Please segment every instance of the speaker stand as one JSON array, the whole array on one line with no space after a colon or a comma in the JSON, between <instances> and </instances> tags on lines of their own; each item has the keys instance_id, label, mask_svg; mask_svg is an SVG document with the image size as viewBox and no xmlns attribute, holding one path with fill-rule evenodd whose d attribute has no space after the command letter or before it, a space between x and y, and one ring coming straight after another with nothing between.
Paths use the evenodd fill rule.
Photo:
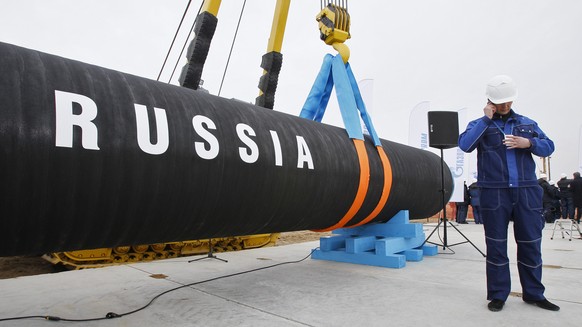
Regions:
<instances>
[{"instance_id":1,"label":"speaker stand","mask_svg":"<svg viewBox=\"0 0 582 327\"><path fill-rule=\"evenodd\" d=\"M224 259L218 257L213 254L213 246L212 239L209 239L209 251L206 257L198 258L190 260L187 262L190 263L195 261L199 261L205 259L215 259L227 263L228 261Z\"/></svg>"},{"instance_id":2,"label":"speaker stand","mask_svg":"<svg viewBox=\"0 0 582 327\"><path fill-rule=\"evenodd\" d=\"M442 197L442 209L443 213L442 218L439 219L439 222L433 230L425 240L421 246L427 243L434 244L432 245L442 246L443 250L450 250L452 254L454 252L450 247L466 243L470 243L483 257L487 256L461 232L454 224L450 224L465 240L465 241L453 244L448 244L447 233L447 223L448 221L446 215L446 201L444 181L444 163L443 148L440 148L441 166L441 190L440 190ZM442 223L443 225L443 235L442 244L432 242L428 241L431 237L439 228Z\"/></svg>"}]
</instances>

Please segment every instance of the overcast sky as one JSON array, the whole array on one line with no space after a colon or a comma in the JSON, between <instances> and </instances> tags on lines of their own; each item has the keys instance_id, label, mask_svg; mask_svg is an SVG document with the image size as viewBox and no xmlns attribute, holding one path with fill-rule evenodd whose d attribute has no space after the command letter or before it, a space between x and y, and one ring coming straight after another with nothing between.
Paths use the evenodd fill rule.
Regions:
<instances>
[{"instance_id":1,"label":"overcast sky","mask_svg":"<svg viewBox=\"0 0 582 327\"><path fill-rule=\"evenodd\" d=\"M484 91L486 81L496 74L512 75L518 86L520 96L514 103L515 111L535 119L557 146L551 161L552 179L558 179L561 172L571 173L578 170L582 119L578 96L582 94L582 0L480 0L422 0L400 1L362 0L349 2L352 38L345 43L351 48L350 63L357 79L374 79L374 89L372 117L379 137L404 144L408 143L408 124L410 111L420 102L429 101L432 110L456 110L467 108L470 119L481 116L485 100ZM0 41L30 48L152 79L156 78L188 0L155 1L151 0L50 0L0 0ZM276 95L275 110L298 115L320 67L324 54L336 52L320 40L315 17L319 11L320 0L294 0L291 4L283 48L283 66ZM220 96L253 102L259 91L257 85L262 71L260 63L267 46L275 0L249 0L244 11L238 36ZM218 92L243 0L224 0L220 9L218 26L203 73L204 87L214 94ZM180 62L172 83L176 84L180 69L185 62L178 54L202 1L192 1L190 12L161 80L167 82L176 60ZM330 108L324 122L341 126L340 114Z\"/></svg>"}]
</instances>

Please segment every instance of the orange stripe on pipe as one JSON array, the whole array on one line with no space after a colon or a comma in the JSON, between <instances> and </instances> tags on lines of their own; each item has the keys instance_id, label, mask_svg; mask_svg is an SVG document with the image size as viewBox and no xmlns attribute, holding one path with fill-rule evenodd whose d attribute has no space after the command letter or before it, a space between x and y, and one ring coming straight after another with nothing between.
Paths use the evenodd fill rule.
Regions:
<instances>
[{"instance_id":1,"label":"orange stripe on pipe","mask_svg":"<svg viewBox=\"0 0 582 327\"><path fill-rule=\"evenodd\" d=\"M334 225L327 228L313 231L320 232L324 232L333 230L344 227L346 223L350 221L360 209L365 199L369 185L370 171L369 163L364 141L362 140L353 139L358 157L360 169L360 176L358 189L352 205L346 214Z\"/></svg>"},{"instance_id":2,"label":"orange stripe on pipe","mask_svg":"<svg viewBox=\"0 0 582 327\"><path fill-rule=\"evenodd\" d=\"M381 146L377 146L378 153L381 160L384 173L384 184L381 196L379 202L375 208L368 216L358 223L347 227L349 228L356 227L365 224L377 217L377 216L384 207L389 197L391 191L392 181L392 170L390 162L384 150Z\"/></svg>"}]
</instances>

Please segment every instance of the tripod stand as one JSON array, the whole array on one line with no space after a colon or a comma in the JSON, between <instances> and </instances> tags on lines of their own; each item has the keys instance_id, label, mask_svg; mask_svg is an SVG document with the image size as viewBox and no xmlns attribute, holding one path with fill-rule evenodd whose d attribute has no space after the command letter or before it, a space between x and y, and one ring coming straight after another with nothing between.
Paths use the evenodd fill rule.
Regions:
<instances>
[{"instance_id":1,"label":"tripod stand","mask_svg":"<svg viewBox=\"0 0 582 327\"><path fill-rule=\"evenodd\" d=\"M219 260L225 262L225 263L229 261L226 260L218 257L213 254L213 246L212 239L209 239L209 251L206 257L203 257L190 260L187 262L190 263L196 261L197 261L210 258L213 259Z\"/></svg>"},{"instance_id":2,"label":"tripod stand","mask_svg":"<svg viewBox=\"0 0 582 327\"><path fill-rule=\"evenodd\" d=\"M433 234L437 231L442 222L443 225L443 238L442 243L443 250L446 250L447 248L452 251L450 247L466 243L470 243L473 247L485 257L487 256L469 240L454 224L450 224L466 241L461 242L453 244L448 244L447 233L447 227L446 206L446 201L444 181L444 166L443 149L441 146L440 150L441 162L441 187L442 203L443 217L439 221L437 225L422 244L428 243L436 245L442 245L440 244L428 241Z\"/></svg>"}]
</instances>

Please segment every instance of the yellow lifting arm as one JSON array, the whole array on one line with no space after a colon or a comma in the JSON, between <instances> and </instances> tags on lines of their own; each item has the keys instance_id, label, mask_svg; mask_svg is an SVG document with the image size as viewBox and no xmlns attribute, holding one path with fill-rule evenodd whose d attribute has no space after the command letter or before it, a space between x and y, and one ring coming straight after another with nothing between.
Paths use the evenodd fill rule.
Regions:
<instances>
[{"instance_id":1,"label":"yellow lifting arm","mask_svg":"<svg viewBox=\"0 0 582 327\"><path fill-rule=\"evenodd\" d=\"M282 63L282 55L281 51L288 13L290 4L290 0L277 0L273 18L272 26L267 48L266 54L262 56L261 68L263 68L263 73L259 82L259 95L256 99L255 104L266 108L273 109L274 105L274 99L280 70Z\"/></svg>"},{"instance_id":2,"label":"yellow lifting arm","mask_svg":"<svg viewBox=\"0 0 582 327\"><path fill-rule=\"evenodd\" d=\"M201 12L207 12L211 14L216 17L218 14L219 8L221 4L221 0L205 0L201 9Z\"/></svg>"},{"instance_id":3,"label":"yellow lifting arm","mask_svg":"<svg viewBox=\"0 0 582 327\"><path fill-rule=\"evenodd\" d=\"M182 69L179 79L180 85L195 90L199 89L200 85L203 68L207 57L212 39L215 32L218 20L217 16L221 2L221 0L205 0L202 6L201 11L196 19L196 24L194 30L195 37L191 42L189 48L187 55L186 55L188 62Z\"/></svg>"},{"instance_id":4,"label":"yellow lifting arm","mask_svg":"<svg viewBox=\"0 0 582 327\"><path fill-rule=\"evenodd\" d=\"M273 51L281 52L284 35L288 13L290 5L290 0L277 0L272 24L271 31L267 48L267 53Z\"/></svg>"}]
</instances>

